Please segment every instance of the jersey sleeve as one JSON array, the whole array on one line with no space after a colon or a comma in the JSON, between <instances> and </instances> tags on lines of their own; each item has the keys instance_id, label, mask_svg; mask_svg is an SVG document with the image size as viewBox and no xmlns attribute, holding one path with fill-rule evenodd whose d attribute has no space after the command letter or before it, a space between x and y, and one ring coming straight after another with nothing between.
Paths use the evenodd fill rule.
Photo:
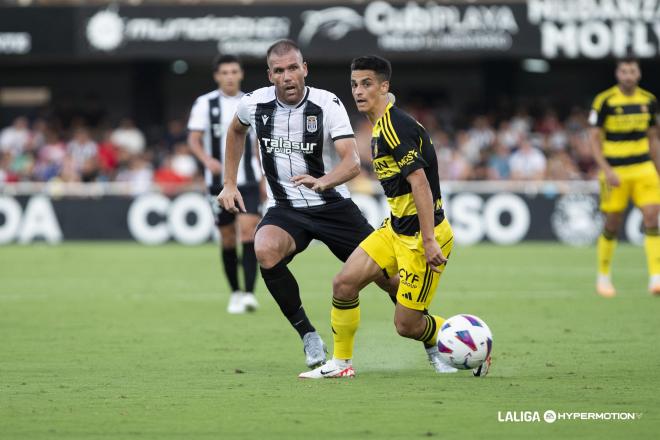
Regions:
<instances>
[{"instance_id":1,"label":"jersey sleeve","mask_svg":"<svg viewBox=\"0 0 660 440\"><path fill-rule=\"evenodd\" d=\"M240 123L245 126L251 126L252 116L251 94L245 94L240 100L236 111L236 115Z\"/></svg>"},{"instance_id":2,"label":"jersey sleeve","mask_svg":"<svg viewBox=\"0 0 660 440\"><path fill-rule=\"evenodd\" d=\"M354 133L351 125L350 120L345 108L339 98L333 95L326 107L326 129L333 141L344 138L354 137Z\"/></svg>"},{"instance_id":3,"label":"jersey sleeve","mask_svg":"<svg viewBox=\"0 0 660 440\"><path fill-rule=\"evenodd\" d=\"M415 170L428 167L429 165L423 157L421 149L422 143L421 133L422 127L415 121L411 119L402 119L392 118L391 113L387 113L382 120L383 124L383 133L385 140L390 148L392 155L400 169L403 177L405 178Z\"/></svg>"},{"instance_id":4,"label":"jersey sleeve","mask_svg":"<svg viewBox=\"0 0 660 440\"><path fill-rule=\"evenodd\" d=\"M188 122L187 130L194 131L204 131L208 128L209 122L209 118L208 114L209 110L208 104L208 100L202 98L198 98L193 105Z\"/></svg>"},{"instance_id":5,"label":"jersey sleeve","mask_svg":"<svg viewBox=\"0 0 660 440\"><path fill-rule=\"evenodd\" d=\"M594 100L589 116L589 125L596 127L603 127L605 119L606 113L606 100L599 95Z\"/></svg>"}]
</instances>

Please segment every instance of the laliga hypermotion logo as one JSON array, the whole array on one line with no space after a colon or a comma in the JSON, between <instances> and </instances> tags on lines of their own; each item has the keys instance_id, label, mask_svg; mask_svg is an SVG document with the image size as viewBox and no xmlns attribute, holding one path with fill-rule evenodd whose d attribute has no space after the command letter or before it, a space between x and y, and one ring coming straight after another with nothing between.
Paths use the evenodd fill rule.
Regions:
<instances>
[{"instance_id":1,"label":"laliga hypermotion logo","mask_svg":"<svg viewBox=\"0 0 660 440\"><path fill-rule=\"evenodd\" d=\"M107 9L98 12L90 18L87 25L86 32L87 39L93 48L104 51L111 51L119 47L123 40L124 36L124 22L117 12L113 10Z\"/></svg>"},{"instance_id":2,"label":"laliga hypermotion logo","mask_svg":"<svg viewBox=\"0 0 660 440\"><path fill-rule=\"evenodd\" d=\"M346 7L333 7L320 10L310 10L302 12L302 17L304 24L297 39L301 45L309 45L315 35L320 34L332 40L338 40L344 37L348 32L359 29L364 27L363 17L353 9Z\"/></svg>"}]
</instances>

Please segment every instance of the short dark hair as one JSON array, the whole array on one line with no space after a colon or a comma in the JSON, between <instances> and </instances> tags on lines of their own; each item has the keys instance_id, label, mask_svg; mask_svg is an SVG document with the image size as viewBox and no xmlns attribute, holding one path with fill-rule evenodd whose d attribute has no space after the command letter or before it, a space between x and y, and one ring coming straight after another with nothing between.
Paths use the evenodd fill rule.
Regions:
<instances>
[{"instance_id":1,"label":"short dark hair","mask_svg":"<svg viewBox=\"0 0 660 440\"><path fill-rule=\"evenodd\" d=\"M639 67L639 61L636 57L632 56L625 56L627 57L622 57L617 59L616 61L616 65L617 69L621 64L637 64Z\"/></svg>"},{"instance_id":2,"label":"short dark hair","mask_svg":"<svg viewBox=\"0 0 660 440\"><path fill-rule=\"evenodd\" d=\"M267 50L266 57L267 61L273 53L280 56L285 54L293 50L297 51L302 55L300 48L297 43L292 40L288 39L281 39L272 44Z\"/></svg>"},{"instance_id":3,"label":"short dark hair","mask_svg":"<svg viewBox=\"0 0 660 440\"><path fill-rule=\"evenodd\" d=\"M242 65L240 60L237 56L229 54L219 54L214 58L212 66L215 73L222 64L237 63L242 69Z\"/></svg>"},{"instance_id":4,"label":"short dark hair","mask_svg":"<svg viewBox=\"0 0 660 440\"><path fill-rule=\"evenodd\" d=\"M392 71L391 64L387 59L374 55L360 56L352 60L351 65L351 71L358 70L372 70L380 77L381 81L390 81Z\"/></svg>"}]
</instances>

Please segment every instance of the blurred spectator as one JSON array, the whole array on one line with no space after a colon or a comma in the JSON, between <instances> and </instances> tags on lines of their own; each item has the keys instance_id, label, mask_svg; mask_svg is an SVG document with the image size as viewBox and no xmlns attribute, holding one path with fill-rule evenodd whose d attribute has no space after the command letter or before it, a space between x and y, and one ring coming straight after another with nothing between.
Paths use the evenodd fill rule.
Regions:
<instances>
[{"instance_id":1,"label":"blurred spectator","mask_svg":"<svg viewBox=\"0 0 660 440\"><path fill-rule=\"evenodd\" d=\"M153 171L151 163L141 155L135 155L129 160L127 168L120 170L116 179L119 182L126 182L131 184L131 190L133 194L140 194L148 191L151 186L153 178Z\"/></svg>"},{"instance_id":2,"label":"blurred spectator","mask_svg":"<svg viewBox=\"0 0 660 440\"><path fill-rule=\"evenodd\" d=\"M182 143L187 143L187 130L185 122L179 119L171 119L167 124L167 129L163 137L163 145L166 151L170 153L174 151L176 145Z\"/></svg>"},{"instance_id":3,"label":"blurred spectator","mask_svg":"<svg viewBox=\"0 0 660 440\"><path fill-rule=\"evenodd\" d=\"M509 163L510 163L511 177L514 180L543 180L546 169L546 158L537 148L533 147L529 139L525 136L521 136L519 147L516 152L511 155Z\"/></svg>"},{"instance_id":4,"label":"blurred spectator","mask_svg":"<svg viewBox=\"0 0 660 440\"><path fill-rule=\"evenodd\" d=\"M67 145L67 152L72 161L73 167L76 173L80 176L80 180L86 182L95 180L98 173L98 147L91 137L88 129L80 127L75 130L73 138Z\"/></svg>"},{"instance_id":5,"label":"blurred spectator","mask_svg":"<svg viewBox=\"0 0 660 440\"><path fill-rule=\"evenodd\" d=\"M497 136L498 142L505 146L509 151L513 149L517 146L518 139L521 134L515 129L514 129L510 121L504 119L499 125Z\"/></svg>"},{"instance_id":6,"label":"blurred spectator","mask_svg":"<svg viewBox=\"0 0 660 440\"><path fill-rule=\"evenodd\" d=\"M517 111L511 121L511 127L516 133L520 135L524 135L530 133L531 131L533 120L527 111L527 109L521 106Z\"/></svg>"},{"instance_id":7,"label":"blurred spectator","mask_svg":"<svg viewBox=\"0 0 660 440\"><path fill-rule=\"evenodd\" d=\"M190 153L188 146L184 143L179 143L174 148L174 155L167 157L159 169L154 174L154 182L160 186L167 193L176 191L179 186L192 183L198 174L198 167L194 157Z\"/></svg>"},{"instance_id":8,"label":"blurred spectator","mask_svg":"<svg viewBox=\"0 0 660 440\"><path fill-rule=\"evenodd\" d=\"M554 151L548 160L547 167L546 178L549 180L572 180L579 179L581 176L570 155L565 151Z\"/></svg>"},{"instance_id":9,"label":"blurred spectator","mask_svg":"<svg viewBox=\"0 0 660 440\"><path fill-rule=\"evenodd\" d=\"M114 180L119 166L119 152L117 146L111 141L112 132L106 129L103 133L103 137L101 141L98 145L98 160L100 176L100 180L109 181Z\"/></svg>"},{"instance_id":10,"label":"blurred spectator","mask_svg":"<svg viewBox=\"0 0 660 440\"><path fill-rule=\"evenodd\" d=\"M37 161L33 173L35 180L42 181L48 181L56 177L60 172L66 156L66 147L54 130L50 129L45 131L44 136L44 145L38 150Z\"/></svg>"},{"instance_id":11,"label":"blurred spectator","mask_svg":"<svg viewBox=\"0 0 660 440\"><path fill-rule=\"evenodd\" d=\"M472 166L470 163L462 154L458 149L452 149L447 168L446 180L469 180L472 176Z\"/></svg>"},{"instance_id":12,"label":"blurred spectator","mask_svg":"<svg viewBox=\"0 0 660 440\"><path fill-rule=\"evenodd\" d=\"M511 172L509 160L510 156L510 149L502 142L497 142L488 163L488 177L492 180L508 180L511 176Z\"/></svg>"},{"instance_id":13,"label":"blurred spectator","mask_svg":"<svg viewBox=\"0 0 660 440\"><path fill-rule=\"evenodd\" d=\"M27 149L32 152L36 152L45 145L48 128L46 121L42 119L37 119L32 125L32 130L30 134L30 138L28 142Z\"/></svg>"},{"instance_id":14,"label":"blurred spectator","mask_svg":"<svg viewBox=\"0 0 660 440\"><path fill-rule=\"evenodd\" d=\"M587 130L583 131L571 136L569 141L573 154L573 158L580 173L583 179L596 179L598 175L598 166L594 158Z\"/></svg>"},{"instance_id":15,"label":"blurred spectator","mask_svg":"<svg viewBox=\"0 0 660 440\"><path fill-rule=\"evenodd\" d=\"M0 183L13 183L19 181L19 176L11 171L11 165L12 155L8 153L0 151Z\"/></svg>"},{"instance_id":16,"label":"blurred spectator","mask_svg":"<svg viewBox=\"0 0 660 440\"><path fill-rule=\"evenodd\" d=\"M145 151L146 141L144 134L136 127L132 119L124 118L120 123L118 128L113 131L110 139L112 143L129 156L141 154Z\"/></svg>"},{"instance_id":17,"label":"blurred spectator","mask_svg":"<svg viewBox=\"0 0 660 440\"><path fill-rule=\"evenodd\" d=\"M29 120L25 117L18 117L13 121L12 125L3 129L0 133L0 151L11 154L15 156L22 154L26 150L31 137L29 126Z\"/></svg>"},{"instance_id":18,"label":"blurred spectator","mask_svg":"<svg viewBox=\"0 0 660 440\"><path fill-rule=\"evenodd\" d=\"M474 180L489 180L489 165L490 149L482 149L480 153L480 157L476 164L474 165L471 178Z\"/></svg>"}]
</instances>

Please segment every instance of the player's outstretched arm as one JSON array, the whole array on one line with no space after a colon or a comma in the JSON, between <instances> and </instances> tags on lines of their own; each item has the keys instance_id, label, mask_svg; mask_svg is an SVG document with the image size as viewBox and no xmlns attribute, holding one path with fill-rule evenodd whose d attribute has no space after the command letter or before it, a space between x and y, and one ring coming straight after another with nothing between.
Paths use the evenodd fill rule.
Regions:
<instances>
[{"instance_id":1,"label":"player's outstretched arm","mask_svg":"<svg viewBox=\"0 0 660 440\"><path fill-rule=\"evenodd\" d=\"M360 163L355 138L343 138L334 142L335 147L340 158L340 163L324 176L316 178L306 174L293 176L291 179L295 186L303 185L317 192L321 192L333 188L350 180L358 175L360 171Z\"/></svg>"},{"instance_id":2,"label":"player's outstretched arm","mask_svg":"<svg viewBox=\"0 0 660 440\"><path fill-rule=\"evenodd\" d=\"M433 271L441 272L436 268L447 261L447 260L435 238L434 233L434 210L432 193L427 179L423 169L417 169L409 174L406 179L411 186L413 197L417 211L426 259L427 262Z\"/></svg>"},{"instance_id":3,"label":"player's outstretched arm","mask_svg":"<svg viewBox=\"0 0 660 440\"><path fill-rule=\"evenodd\" d=\"M224 176L223 189L217 198L219 203L227 210L232 213L246 212L243 200L241 195L237 188L237 175L240 158L243 156L248 127L240 123L237 116L234 117L228 129L225 148L225 172Z\"/></svg>"}]
</instances>

